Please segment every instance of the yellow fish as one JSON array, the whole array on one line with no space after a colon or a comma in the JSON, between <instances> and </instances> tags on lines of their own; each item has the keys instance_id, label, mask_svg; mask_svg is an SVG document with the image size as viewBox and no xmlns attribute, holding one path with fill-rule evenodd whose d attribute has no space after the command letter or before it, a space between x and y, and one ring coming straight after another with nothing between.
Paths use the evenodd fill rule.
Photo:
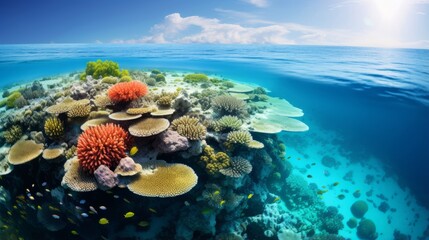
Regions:
<instances>
[{"instance_id":1,"label":"yellow fish","mask_svg":"<svg viewBox=\"0 0 429 240\"><path fill-rule=\"evenodd\" d=\"M131 148L130 151L130 156L133 156L138 152L138 148L135 146Z\"/></svg>"},{"instance_id":2,"label":"yellow fish","mask_svg":"<svg viewBox=\"0 0 429 240\"><path fill-rule=\"evenodd\" d=\"M334 181L333 186L337 186L341 183L338 182L335 182Z\"/></svg>"},{"instance_id":3,"label":"yellow fish","mask_svg":"<svg viewBox=\"0 0 429 240\"><path fill-rule=\"evenodd\" d=\"M124 215L125 218L130 218L134 216L135 214L132 212L128 212L125 214Z\"/></svg>"},{"instance_id":4,"label":"yellow fish","mask_svg":"<svg viewBox=\"0 0 429 240\"><path fill-rule=\"evenodd\" d=\"M155 209L151 208L148 209L150 212L157 213L157 211Z\"/></svg>"},{"instance_id":5,"label":"yellow fish","mask_svg":"<svg viewBox=\"0 0 429 240\"><path fill-rule=\"evenodd\" d=\"M149 222L145 221L140 221L138 224L138 226L142 227L146 227L149 226Z\"/></svg>"},{"instance_id":6,"label":"yellow fish","mask_svg":"<svg viewBox=\"0 0 429 240\"><path fill-rule=\"evenodd\" d=\"M250 199L255 195L251 193L251 194L248 195L247 198Z\"/></svg>"},{"instance_id":7,"label":"yellow fish","mask_svg":"<svg viewBox=\"0 0 429 240\"><path fill-rule=\"evenodd\" d=\"M71 230L70 234L71 233L73 235L79 235L77 231L75 230Z\"/></svg>"},{"instance_id":8,"label":"yellow fish","mask_svg":"<svg viewBox=\"0 0 429 240\"><path fill-rule=\"evenodd\" d=\"M280 200L281 198L277 196L278 197L274 198L275 199L271 202L274 203Z\"/></svg>"},{"instance_id":9,"label":"yellow fish","mask_svg":"<svg viewBox=\"0 0 429 240\"><path fill-rule=\"evenodd\" d=\"M221 193L219 192L221 191L217 190L213 193L213 195L217 195Z\"/></svg>"},{"instance_id":10,"label":"yellow fish","mask_svg":"<svg viewBox=\"0 0 429 240\"><path fill-rule=\"evenodd\" d=\"M99 223L100 225L104 225L109 223L108 219L104 218L102 218L99 220Z\"/></svg>"},{"instance_id":11,"label":"yellow fish","mask_svg":"<svg viewBox=\"0 0 429 240\"><path fill-rule=\"evenodd\" d=\"M43 208L39 205L37 206L38 210L41 210Z\"/></svg>"},{"instance_id":12,"label":"yellow fish","mask_svg":"<svg viewBox=\"0 0 429 240\"><path fill-rule=\"evenodd\" d=\"M225 200L221 200L220 202L220 206L223 206L224 205L226 201Z\"/></svg>"}]
</instances>

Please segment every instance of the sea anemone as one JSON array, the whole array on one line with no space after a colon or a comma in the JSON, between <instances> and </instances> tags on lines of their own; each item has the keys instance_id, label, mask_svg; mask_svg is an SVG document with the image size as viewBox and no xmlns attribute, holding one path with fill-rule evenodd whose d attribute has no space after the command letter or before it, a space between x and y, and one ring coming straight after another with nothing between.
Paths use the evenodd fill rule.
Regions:
<instances>
[{"instance_id":1,"label":"sea anemone","mask_svg":"<svg viewBox=\"0 0 429 240\"><path fill-rule=\"evenodd\" d=\"M113 102L120 103L129 102L137 99L147 94L148 92L148 87L144 83L137 81L132 81L130 82L121 82L114 85L108 90L108 95L111 101Z\"/></svg>"},{"instance_id":2,"label":"sea anemone","mask_svg":"<svg viewBox=\"0 0 429 240\"><path fill-rule=\"evenodd\" d=\"M122 128L117 125L109 123L109 124L102 125L91 127L84 131L79 137L77 147L77 155L81 166L84 171L92 174L101 165L105 165L110 168L115 168L118 164L120 160L126 156L127 141L129 138L128 134Z\"/></svg>"}]
</instances>

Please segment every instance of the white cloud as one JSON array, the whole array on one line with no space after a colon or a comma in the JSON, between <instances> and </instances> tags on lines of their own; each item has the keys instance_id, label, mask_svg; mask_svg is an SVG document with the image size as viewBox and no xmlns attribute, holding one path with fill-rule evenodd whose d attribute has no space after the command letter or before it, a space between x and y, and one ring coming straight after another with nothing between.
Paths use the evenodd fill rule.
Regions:
<instances>
[{"instance_id":1,"label":"white cloud","mask_svg":"<svg viewBox=\"0 0 429 240\"><path fill-rule=\"evenodd\" d=\"M426 13L421 11L417 12L417 15L426 15Z\"/></svg>"},{"instance_id":2,"label":"white cloud","mask_svg":"<svg viewBox=\"0 0 429 240\"><path fill-rule=\"evenodd\" d=\"M268 1L266 0L242 0L257 7L263 8L268 6Z\"/></svg>"}]
</instances>

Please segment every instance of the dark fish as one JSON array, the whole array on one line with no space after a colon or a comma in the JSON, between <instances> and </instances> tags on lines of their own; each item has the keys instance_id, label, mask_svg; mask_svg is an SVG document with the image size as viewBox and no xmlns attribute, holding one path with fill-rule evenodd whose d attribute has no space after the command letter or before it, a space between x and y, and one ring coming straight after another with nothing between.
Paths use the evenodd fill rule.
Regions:
<instances>
[{"instance_id":1,"label":"dark fish","mask_svg":"<svg viewBox=\"0 0 429 240\"><path fill-rule=\"evenodd\" d=\"M338 199L343 200L345 197L345 195L343 194L339 194L338 197Z\"/></svg>"},{"instance_id":2,"label":"dark fish","mask_svg":"<svg viewBox=\"0 0 429 240\"><path fill-rule=\"evenodd\" d=\"M314 176L310 175L307 175L307 178L312 178Z\"/></svg>"}]
</instances>

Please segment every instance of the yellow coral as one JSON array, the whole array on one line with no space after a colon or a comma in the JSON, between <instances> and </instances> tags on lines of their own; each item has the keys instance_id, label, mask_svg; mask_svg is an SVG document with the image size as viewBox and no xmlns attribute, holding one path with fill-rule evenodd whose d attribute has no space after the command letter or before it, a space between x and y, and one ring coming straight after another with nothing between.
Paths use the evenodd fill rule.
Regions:
<instances>
[{"instance_id":1,"label":"yellow coral","mask_svg":"<svg viewBox=\"0 0 429 240\"><path fill-rule=\"evenodd\" d=\"M70 118L84 117L88 116L91 111L91 106L89 105L79 105L81 104L74 106L71 110L67 112L67 116Z\"/></svg>"},{"instance_id":2,"label":"yellow coral","mask_svg":"<svg viewBox=\"0 0 429 240\"><path fill-rule=\"evenodd\" d=\"M75 158L69 160L65 163L64 168L66 172L62 180L62 186L65 186L69 188L74 191L81 192L86 192L93 191L97 189L97 184L96 180L94 176L85 174L82 170L79 164L79 161L76 156Z\"/></svg>"},{"instance_id":3,"label":"yellow coral","mask_svg":"<svg viewBox=\"0 0 429 240\"><path fill-rule=\"evenodd\" d=\"M169 96L163 96L159 98L158 99L156 102L160 107L170 107L172 102L172 98Z\"/></svg>"},{"instance_id":4,"label":"yellow coral","mask_svg":"<svg viewBox=\"0 0 429 240\"><path fill-rule=\"evenodd\" d=\"M45 133L49 138L53 139L57 139L61 138L64 134L64 128L63 124L59 118L55 117L49 117L45 122L44 127Z\"/></svg>"},{"instance_id":5,"label":"yellow coral","mask_svg":"<svg viewBox=\"0 0 429 240\"><path fill-rule=\"evenodd\" d=\"M43 144L37 144L35 141L31 140L26 140L24 141L19 141L12 146L9 152L8 159L9 163L15 165L23 164L37 158L43 151L44 147Z\"/></svg>"},{"instance_id":6,"label":"yellow coral","mask_svg":"<svg viewBox=\"0 0 429 240\"><path fill-rule=\"evenodd\" d=\"M22 129L19 125L13 125L11 128L4 132L4 135L3 135L7 143L14 143L20 139L23 134Z\"/></svg>"},{"instance_id":7,"label":"yellow coral","mask_svg":"<svg viewBox=\"0 0 429 240\"><path fill-rule=\"evenodd\" d=\"M191 140L201 140L205 138L206 132L206 127L200 123L198 119L193 117L185 116L183 116L177 119L176 119L172 122L172 126L173 130L175 130L181 135Z\"/></svg>"},{"instance_id":8,"label":"yellow coral","mask_svg":"<svg viewBox=\"0 0 429 240\"><path fill-rule=\"evenodd\" d=\"M210 146L208 145L206 146L205 146L203 150L203 154L200 158L200 163L201 163L205 166L206 170L209 174L214 174L218 173L220 169L226 168L230 166L230 158L226 153L222 152L215 153L214 149Z\"/></svg>"}]
</instances>

